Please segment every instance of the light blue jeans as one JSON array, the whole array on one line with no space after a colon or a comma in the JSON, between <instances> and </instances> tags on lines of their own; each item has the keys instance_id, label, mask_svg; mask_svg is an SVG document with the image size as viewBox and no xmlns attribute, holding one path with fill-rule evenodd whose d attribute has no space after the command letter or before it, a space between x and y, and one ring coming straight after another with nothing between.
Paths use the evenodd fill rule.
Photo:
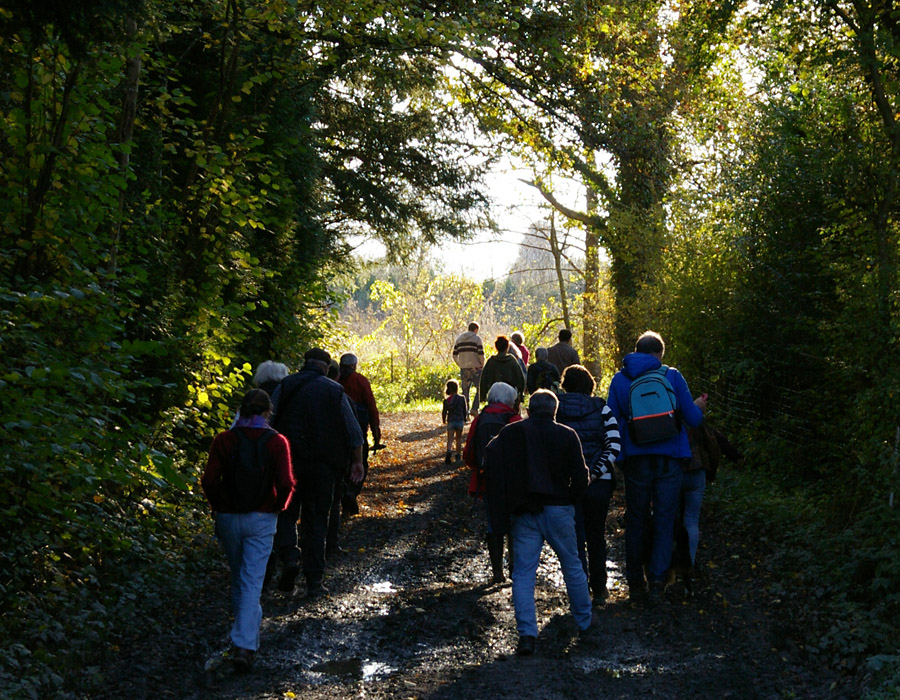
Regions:
<instances>
[{"instance_id":1,"label":"light blue jeans","mask_svg":"<svg viewBox=\"0 0 900 700\"><path fill-rule=\"evenodd\" d=\"M699 470L687 471L683 472L681 491L684 507L682 521L688 535L691 563L694 564L699 542L699 523L701 507L706 485L706 471L700 468Z\"/></svg>"},{"instance_id":2,"label":"light blue jeans","mask_svg":"<svg viewBox=\"0 0 900 700\"><path fill-rule=\"evenodd\" d=\"M587 629L591 623L591 602L586 575L579 558L575 529L575 507L570 506L545 506L541 513L516 515L511 518L511 531L514 547L514 566L512 574L512 593L517 629L520 636L538 636L534 591L537 570L544 541L549 544L559 559L569 598L569 606L579 630Z\"/></svg>"},{"instance_id":3,"label":"light blue jeans","mask_svg":"<svg viewBox=\"0 0 900 700\"><path fill-rule=\"evenodd\" d=\"M220 539L231 569L231 600L234 622L231 632L231 640L236 647L256 651L259 647L259 630L262 618L260 598L267 563L271 552L278 519L277 513L252 512L248 513L216 513L216 535Z\"/></svg>"}]
</instances>

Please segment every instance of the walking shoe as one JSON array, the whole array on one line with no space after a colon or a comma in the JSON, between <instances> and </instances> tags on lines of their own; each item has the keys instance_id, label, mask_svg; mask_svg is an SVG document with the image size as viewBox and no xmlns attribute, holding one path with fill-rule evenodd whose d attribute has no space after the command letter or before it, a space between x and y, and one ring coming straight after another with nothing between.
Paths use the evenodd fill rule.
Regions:
<instances>
[{"instance_id":1,"label":"walking shoe","mask_svg":"<svg viewBox=\"0 0 900 700\"><path fill-rule=\"evenodd\" d=\"M283 569L281 576L278 583L278 590L285 592L291 592L294 587L294 582L300 571L299 565L296 564L292 565L286 565Z\"/></svg>"},{"instance_id":2,"label":"walking shoe","mask_svg":"<svg viewBox=\"0 0 900 700\"><path fill-rule=\"evenodd\" d=\"M317 599L325 596L329 593L329 589L321 582L317 582L319 583L307 584L307 599Z\"/></svg>"},{"instance_id":3,"label":"walking shoe","mask_svg":"<svg viewBox=\"0 0 900 700\"><path fill-rule=\"evenodd\" d=\"M602 607L606 602L608 598L608 591L606 587L604 587L592 590L592 605L595 607Z\"/></svg>"},{"instance_id":4,"label":"walking shoe","mask_svg":"<svg viewBox=\"0 0 900 700\"><path fill-rule=\"evenodd\" d=\"M447 451L445 457L444 463L449 466L452 462L452 453L451 451Z\"/></svg>"},{"instance_id":5,"label":"walking shoe","mask_svg":"<svg viewBox=\"0 0 900 700\"><path fill-rule=\"evenodd\" d=\"M236 673L248 673L251 669L255 653L251 650L237 647L235 647L232 656L232 665Z\"/></svg>"},{"instance_id":6,"label":"walking shoe","mask_svg":"<svg viewBox=\"0 0 900 700\"><path fill-rule=\"evenodd\" d=\"M525 635L519 637L518 645L516 649L516 655L525 656L533 655L535 652L536 637Z\"/></svg>"}]
</instances>

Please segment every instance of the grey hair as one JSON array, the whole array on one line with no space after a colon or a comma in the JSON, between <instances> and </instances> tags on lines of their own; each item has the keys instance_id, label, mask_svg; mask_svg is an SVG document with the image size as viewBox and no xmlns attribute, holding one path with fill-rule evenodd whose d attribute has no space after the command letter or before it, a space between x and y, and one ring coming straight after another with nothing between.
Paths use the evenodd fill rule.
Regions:
<instances>
[{"instance_id":1,"label":"grey hair","mask_svg":"<svg viewBox=\"0 0 900 700\"><path fill-rule=\"evenodd\" d=\"M551 391L544 389L540 389L532 394L529 403L528 407L530 415L534 416L538 415L555 417L559 402L556 394Z\"/></svg>"},{"instance_id":2,"label":"grey hair","mask_svg":"<svg viewBox=\"0 0 900 700\"><path fill-rule=\"evenodd\" d=\"M502 403L511 407L515 405L518 395L517 390L512 386L503 382L496 382L491 387L487 396L488 403Z\"/></svg>"},{"instance_id":3,"label":"grey hair","mask_svg":"<svg viewBox=\"0 0 900 700\"><path fill-rule=\"evenodd\" d=\"M279 382L289 374L289 370L286 365L268 360L259 365L254 376L254 383L259 386L266 382L272 381Z\"/></svg>"},{"instance_id":4,"label":"grey hair","mask_svg":"<svg viewBox=\"0 0 900 700\"><path fill-rule=\"evenodd\" d=\"M537 347L534 352L535 356L538 360L547 360L548 356L548 349L545 347Z\"/></svg>"}]
</instances>

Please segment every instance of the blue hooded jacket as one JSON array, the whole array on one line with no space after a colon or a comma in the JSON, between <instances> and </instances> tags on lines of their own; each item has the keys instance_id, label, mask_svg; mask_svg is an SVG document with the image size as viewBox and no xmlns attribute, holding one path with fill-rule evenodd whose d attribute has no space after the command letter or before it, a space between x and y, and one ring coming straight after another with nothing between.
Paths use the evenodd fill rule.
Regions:
<instances>
[{"instance_id":1,"label":"blue hooded jacket","mask_svg":"<svg viewBox=\"0 0 900 700\"><path fill-rule=\"evenodd\" d=\"M633 380L645 372L659 368L662 362L653 355L646 353L630 353L624 359L623 368L614 376L609 389L608 405L619 423L622 442L621 459L642 455L661 455L677 458L690 458L692 455L685 426L697 427L703 420L703 411L695 405L685 380L678 370L670 367L665 375L676 394L677 408L683 421L679 435L666 440L647 444L635 444L631 439L628 423L629 413L629 391Z\"/></svg>"}]
</instances>

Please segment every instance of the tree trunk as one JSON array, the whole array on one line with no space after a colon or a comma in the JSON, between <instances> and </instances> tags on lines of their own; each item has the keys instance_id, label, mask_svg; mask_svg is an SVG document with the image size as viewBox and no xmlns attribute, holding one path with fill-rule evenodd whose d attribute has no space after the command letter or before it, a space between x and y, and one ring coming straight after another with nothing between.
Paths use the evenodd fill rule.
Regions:
<instances>
[{"instance_id":1,"label":"tree trunk","mask_svg":"<svg viewBox=\"0 0 900 700\"><path fill-rule=\"evenodd\" d=\"M600 237L597 227L589 223L585 227L585 252L583 314L583 347L582 360L584 364L595 377L599 377L601 372L600 357L601 320L600 307L600 263L599 259ZM587 192L587 210L590 215L596 214L598 201L597 193L589 186Z\"/></svg>"}]
</instances>

